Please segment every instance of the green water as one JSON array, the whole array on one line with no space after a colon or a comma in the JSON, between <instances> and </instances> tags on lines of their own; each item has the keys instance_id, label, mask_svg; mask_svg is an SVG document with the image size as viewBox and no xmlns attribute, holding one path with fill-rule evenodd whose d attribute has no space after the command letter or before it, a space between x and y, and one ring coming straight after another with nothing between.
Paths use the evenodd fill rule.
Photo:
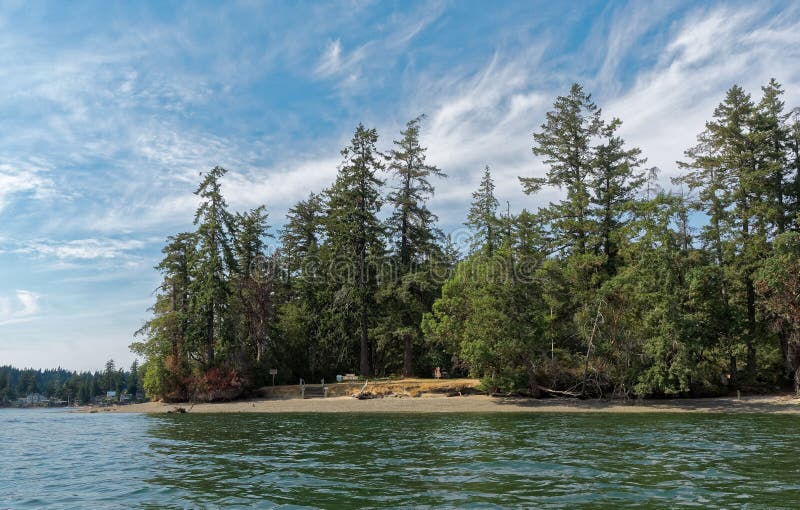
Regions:
<instances>
[{"instance_id":1,"label":"green water","mask_svg":"<svg viewBox=\"0 0 800 510\"><path fill-rule=\"evenodd\" d=\"M800 508L800 417L769 415L606 414L442 415L187 415L169 416L74 414L54 411L0 410L0 508L269 508L444 507L473 508L512 507L596 507Z\"/></svg>"}]
</instances>

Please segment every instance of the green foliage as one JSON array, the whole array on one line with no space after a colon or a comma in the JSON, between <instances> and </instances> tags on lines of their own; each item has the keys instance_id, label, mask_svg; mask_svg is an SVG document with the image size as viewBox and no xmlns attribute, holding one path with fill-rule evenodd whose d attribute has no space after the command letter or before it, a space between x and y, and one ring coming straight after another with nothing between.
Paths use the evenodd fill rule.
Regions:
<instances>
[{"instance_id":1,"label":"green foliage","mask_svg":"<svg viewBox=\"0 0 800 510\"><path fill-rule=\"evenodd\" d=\"M386 197L394 209L387 221L387 238L393 242L388 259L392 272L384 277L376 296L377 302L383 312L374 331L376 336L376 355L383 360L381 372L399 372L408 377L419 371L430 373L433 367L415 362L416 355L422 348L422 332L420 327L422 315L429 310L439 293L441 282L436 279L437 267L451 264L439 244L444 236L435 225L437 218L428 208L427 203L433 196L434 188L430 180L434 177L445 178L445 174L437 167L426 163L426 149L419 144L421 116L407 123L401 141L395 141L393 149L389 152L390 162L388 168L394 178L393 188Z\"/></svg>"},{"instance_id":2,"label":"green foliage","mask_svg":"<svg viewBox=\"0 0 800 510\"><path fill-rule=\"evenodd\" d=\"M17 398L23 398L37 392L47 399L51 398L71 403L88 404L96 397L105 395L107 390L117 391L118 395L126 393L135 398L138 385L138 374L117 369L112 359L108 361L103 372L71 372L60 368L56 369L40 370L26 369L22 370L9 366L0 366L0 406L14 403Z\"/></svg>"},{"instance_id":3,"label":"green foliage","mask_svg":"<svg viewBox=\"0 0 800 510\"><path fill-rule=\"evenodd\" d=\"M175 385L172 379L174 379L174 373L168 370L164 363L164 358L153 358L144 364L144 374L143 387L147 395L155 397L162 398L173 393Z\"/></svg>"},{"instance_id":4,"label":"green foliage","mask_svg":"<svg viewBox=\"0 0 800 510\"><path fill-rule=\"evenodd\" d=\"M538 298L539 290L536 283L521 280L516 276L519 267L515 264L512 249L506 244L493 258L478 252L458 265L453 277L444 284L441 298L434 303L432 311L423 318L423 329L428 339L456 359L456 366L463 363L475 377L484 377L498 374L509 368L526 371L529 375L527 386L536 391L535 368L540 359L539 353L544 347L542 342L544 326L543 305Z\"/></svg>"},{"instance_id":5,"label":"green foliage","mask_svg":"<svg viewBox=\"0 0 800 510\"><path fill-rule=\"evenodd\" d=\"M498 201L494 193L495 185L489 167L486 166L478 188L472 195L472 203L465 224L473 233L471 246L472 250L484 249L488 256L492 256L494 251L498 246L499 231L500 223L497 216Z\"/></svg>"},{"instance_id":6,"label":"green foliage","mask_svg":"<svg viewBox=\"0 0 800 510\"><path fill-rule=\"evenodd\" d=\"M435 181L445 173L430 162L419 138L423 117L410 120L384 156L376 130L359 125L342 155L335 182L321 193L312 193L289 210L276 251L269 251L268 211L262 207L243 213L229 213L221 188L226 171L218 166L202 176L194 231L167 238L152 318L144 324L132 349L146 358L141 377L125 381L132 388L143 384L149 395L165 398L210 398L269 381L268 368L278 368L278 382L311 381L353 371L364 375L429 374L438 366L452 374L480 376L487 390L620 397L711 395L741 388L772 389L794 378L800 389L800 261L800 113L786 113L781 85L771 80L756 103L740 86L731 87L679 167L683 172L670 193L659 188L657 169L643 170L646 161L640 148L628 146L619 133L620 119L607 120L587 92L578 84L556 100L533 138L533 153L545 167L537 175L519 178L524 192L531 195L548 186L561 193L555 202L513 214L508 203L501 214L489 166L483 172L465 222L473 235L468 257L464 261L450 238L444 236L430 207ZM80 386L81 397L121 385L119 369L111 367ZM0 372L0 395L41 383L27 374L5 383Z\"/></svg>"}]
</instances>

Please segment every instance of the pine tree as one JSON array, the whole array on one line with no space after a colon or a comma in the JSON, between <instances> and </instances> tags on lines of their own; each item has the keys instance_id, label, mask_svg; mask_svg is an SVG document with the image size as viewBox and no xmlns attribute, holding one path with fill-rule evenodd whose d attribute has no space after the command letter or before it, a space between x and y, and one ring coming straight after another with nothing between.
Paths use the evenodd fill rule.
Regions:
<instances>
[{"instance_id":1,"label":"pine tree","mask_svg":"<svg viewBox=\"0 0 800 510\"><path fill-rule=\"evenodd\" d=\"M690 161L680 165L691 171L682 179L693 189L699 189L700 193L696 208L709 215L711 224L705 228L704 237L711 246L719 265L730 274L728 285L722 288L728 299L744 309L745 322L738 334L746 346L748 374L753 377L756 367L756 343L761 333L756 320L756 307L753 274L757 267L756 261L763 256L767 239L767 219L760 204L769 201L769 187L765 185L772 178L770 166L758 164L764 159L763 144L758 145L758 134L754 132L755 108L749 95L738 85L729 89L723 102L715 109L714 120L706 123L706 129L698 137L699 145L685 152ZM732 295L738 286L743 287L743 292Z\"/></svg>"},{"instance_id":2,"label":"pine tree","mask_svg":"<svg viewBox=\"0 0 800 510\"><path fill-rule=\"evenodd\" d=\"M759 168L759 174L765 178L759 185L764 188L764 200L753 203L757 216L763 221L767 221L777 235L786 231L789 215L789 174L790 170L787 159L787 143L789 136L787 125L788 114L784 113L783 91L781 86L774 78L767 85L762 87L762 97L753 112L751 133L755 163Z\"/></svg>"},{"instance_id":3,"label":"pine tree","mask_svg":"<svg viewBox=\"0 0 800 510\"><path fill-rule=\"evenodd\" d=\"M486 166L478 188L472 195L472 201L465 225L473 231L471 246L472 251L485 250L486 254L491 257L499 244L499 222L496 213L499 203L494 194L495 187L489 167Z\"/></svg>"},{"instance_id":4,"label":"pine tree","mask_svg":"<svg viewBox=\"0 0 800 510\"><path fill-rule=\"evenodd\" d=\"M190 317L189 304L189 297L191 278L195 261L195 249L196 239L193 233L181 233L168 238L168 243L162 251L164 258L156 268L162 272L164 279L160 289L163 293L161 303L157 303L156 313L164 316L165 335L169 338L172 358L170 364L176 371L182 372L182 366L187 359L186 344Z\"/></svg>"},{"instance_id":5,"label":"pine tree","mask_svg":"<svg viewBox=\"0 0 800 510\"><path fill-rule=\"evenodd\" d=\"M229 277L234 265L229 233L232 229L233 217L227 210L227 204L221 192L221 178L228 172L224 168L215 167L204 175L203 180L195 192L202 200L195 216L194 222L197 227L198 244L191 293L193 314L201 320L196 326L205 341L205 362L208 367L214 366L216 362L216 354L221 340L227 340L230 330L230 326L227 315L230 292Z\"/></svg>"},{"instance_id":6,"label":"pine tree","mask_svg":"<svg viewBox=\"0 0 800 510\"><path fill-rule=\"evenodd\" d=\"M787 191L791 197L789 209L787 212L787 221L792 228L797 229L800 224L800 107L792 110L788 117L786 127L787 139L786 143L788 164L788 173L792 178Z\"/></svg>"},{"instance_id":7,"label":"pine tree","mask_svg":"<svg viewBox=\"0 0 800 510\"><path fill-rule=\"evenodd\" d=\"M256 362L261 362L269 339L273 315L273 290L276 277L274 259L267 254L265 241L269 235L268 215L262 206L245 213L235 215L236 234L233 241L237 270L233 283L236 292L241 332L238 337L246 340L242 346L246 352L254 357Z\"/></svg>"},{"instance_id":8,"label":"pine tree","mask_svg":"<svg viewBox=\"0 0 800 510\"><path fill-rule=\"evenodd\" d=\"M127 377L126 387L128 392L131 396L131 398L135 400L138 393L141 389L140 387L139 374L139 364L138 360L134 360L130 368L130 371Z\"/></svg>"},{"instance_id":9,"label":"pine tree","mask_svg":"<svg viewBox=\"0 0 800 510\"><path fill-rule=\"evenodd\" d=\"M519 177L526 194L537 193L544 185L566 190L566 199L549 206L549 219L557 242L572 253L580 255L589 253L590 239L595 230L590 212L592 176L596 165L591 143L594 137L601 133L603 126L600 109L592 102L590 94L585 93L580 85L573 83L569 95L557 97L552 110L546 114L546 121L541 127L541 131L534 134L533 154L544 158L544 163L549 166L546 177Z\"/></svg>"},{"instance_id":10,"label":"pine tree","mask_svg":"<svg viewBox=\"0 0 800 510\"><path fill-rule=\"evenodd\" d=\"M430 266L438 256L440 250L437 243L443 236L434 223L439 219L427 208L427 201L433 196L434 188L430 181L431 177L445 177L445 173L435 166L426 163L426 149L419 144L420 123L424 117L418 117L408 122L400 140L394 142L394 147L388 154L390 161L388 168L395 180L395 187L388 195L387 199L394 209L387 222L387 233L394 244L396 267L395 276L386 280L381 291L381 302L389 308L380 327L387 347L397 339L402 345L403 359L402 372L404 376L411 376L414 370L414 346L421 338L420 324L423 313L428 311L438 291L438 285L431 278Z\"/></svg>"},{"instance_id":11,"label":"pine tree","mask_svg":"<svg viewBox=\"0 0 800 510\"><path fill-rule=\"evenodd\" d=\"M328 301L327 269L330 265L327 256L329 252L323 245L326 219L324 215L327 206L322 195L310 193L307 199L300 201L287 212L287 221L281 234L282 245L280 250L287 276L283 290L284 294L277 316L277 333L281 339L276 345L281 362L293 373L306 378L308 372L313 378L322 370L328 370L335 366L335 358L328 356L330 350L323 333L324 318ZM341 343L341 338L336 338L334 342Z\"/></svg>"},{"instance_id":12,"label":"pine tree","mask_svg":"<svg viewBox=\"0 0 800 510\"><path fill-rule=\"evenodd\" d=\"M796 394L800 395L800 303L797 298L800 293L800 235L796 232L788 232L778 236L775 240L775 253L766 259L756 275L757 288L759 295L763 297L765 310L774 327L785 340L786 345L782 355L785 372L792 380Z\"/></svg>"},{"instance_id":13,"label":"pine tree","mask_svg":"<svg viewBox=\"0 0 800 510\"><path fill-rule=\"evenodd\" d=\"M400 140L394 142L395 147L388 154L390 161L388 169L396 181L396 187L388 194L387 201L395 208L387 223L389 236L396 241L396 250L402 267L406 270L413 260L418 261L429 252L436 239L441 237L434 224L438 219L428 208L426 202L433 196L434 188L430 181L431 177L445 177L444 172L435 166L426 163L426 149L420 145L419 138L420 124L424 117L420 116L408 122Z\"/></svg>"},{"instance_id":14,"label":"pine tree","mask_svg":"<svg viewBox=\"0 0 800 510\"><path fill-rule=\"evenodd\" d=\"M645 173L636 171L647 160L641 157L641 150L637 148L626 149L623 139L615 134L621 123L620 119L614 119L600 130L605 142L596 147L590 184L593 190L591 215L595 218L599 238L597 250L605 256L606 273L611 276L617 272L619 245L626 235L623 230L629 220L638 194L645 182Z\"/></svg>"},{"instance_id":15,"label":"pine tree","mask_svg":"<svg viewBox=\"0 0 800 510\"><path fill-rule=\"evenodd\" d=\"M289 210L287 214L287 221L281 234L282 252L288 264L289 274L291 275L305 268L307 262L313 262L308 259L316 256L320 243L320 238L324 226L323 213L326 205L321 195L311 192L306 200L302 200Z\"/></svg>"},{"instance_id":16,"label":"pine tree","mask_svg":"<svg viewBox=\"0 0 800 510\"><path fill-rule=\"evenodd\" d=\"M377 283L377 268L375 264L383 255L383 227L377 215L382 205L380 189L384 182L376 175L384 169L383 157L376 149L378 135L375 129L368 129L359 124L349 146L342 150L343 161L335 183L328 193L328 208L327 237L337 258L342 256L352 270L352 278L348 278L344 285L353 289L353 301L358 309L359 349L360 372L364 376L370 375L370 355L373 347L369 339L370 315Z\"/></svg>"}]
</instances>

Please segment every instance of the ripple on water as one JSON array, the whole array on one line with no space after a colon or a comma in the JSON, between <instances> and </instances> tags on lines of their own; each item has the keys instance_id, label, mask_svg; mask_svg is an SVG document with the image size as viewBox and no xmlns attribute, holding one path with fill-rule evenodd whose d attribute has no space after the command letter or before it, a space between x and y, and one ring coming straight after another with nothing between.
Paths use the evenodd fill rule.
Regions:
<instances>
[{"instance_id":1,"label":"ripple on water","mask_svg":"<svg viewBox=\"0 0 800 510\"><path fill-rule=\"evenodd\" d=\"M459 507L464 508L593 506L612 507L800 507L800 469L795 457L800 433L797 416L652 414L490 415L202 415L156 416L95 414L79 415L47 410L0 410L0 508L226 508Z\"/></svg>"}]
</instances>

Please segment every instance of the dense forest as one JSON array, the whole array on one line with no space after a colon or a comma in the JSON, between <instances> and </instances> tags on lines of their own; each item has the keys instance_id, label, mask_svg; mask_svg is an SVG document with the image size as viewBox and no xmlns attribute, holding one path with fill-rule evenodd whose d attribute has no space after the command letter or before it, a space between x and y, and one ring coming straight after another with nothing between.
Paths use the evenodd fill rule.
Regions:
<instances>
[{"instance_id":1,"label":"dense forest","mask_svg":"<svg viewBox=\"0 0 800 510\"><path fill-rule=\"evenodd\" d=\"M420 139L424 116L410 121L395 142L380 144L377 131L360 125L342 154L336 182L292 206L282 229L273 232L264 206L244 213L230 212L222 192L225 169L217 167L201 175L194 230L169 237L158 270L164 275L149 319L131 349L144 357L144 387L151 396L178 399L229 398L267 381L269 368L277 368L279 382L329 379L351 371L365 377L429 375L439 366L451 376L470 375L482 378L487 390L615 397L713 395L735 390L772 390L800 382L800 110L784 106L781 86L772 79L755 98L737 85L730 89L678 164L681 173L666 190L659 185L658 169L647 167L644 150L629 145L618 135L622 120L606 117L579 84L557 99L532 138L531 175L518 178L523 191L532 197L546 188L558 190L559 201L513 214L497 195L489 166L484 169L465 222L471 236L469 249L461 252L428 207L436 186L446 181L445 170L428 161Z\"/></svg>"},{"instance_id":2,"label":"dense forest","mask_svg":"<svg viewBox=\"0 0 800 510\"><path fill-rule=\"evenodd\" d=\"M38 393L46 398L53 398L71 403L88 404L97 396L104 396L109 391L115 391L119 395L127 394L134 398L143 392L143 387L140 382L143 375L138 361L134 361L129 371L116 367L114 360L109 360L104 370L96 372L71 372L61 368L44 370L20 369L9 366L0 366L0 405L13 403L17 399Z\"/></svg>"}]
</instances>

